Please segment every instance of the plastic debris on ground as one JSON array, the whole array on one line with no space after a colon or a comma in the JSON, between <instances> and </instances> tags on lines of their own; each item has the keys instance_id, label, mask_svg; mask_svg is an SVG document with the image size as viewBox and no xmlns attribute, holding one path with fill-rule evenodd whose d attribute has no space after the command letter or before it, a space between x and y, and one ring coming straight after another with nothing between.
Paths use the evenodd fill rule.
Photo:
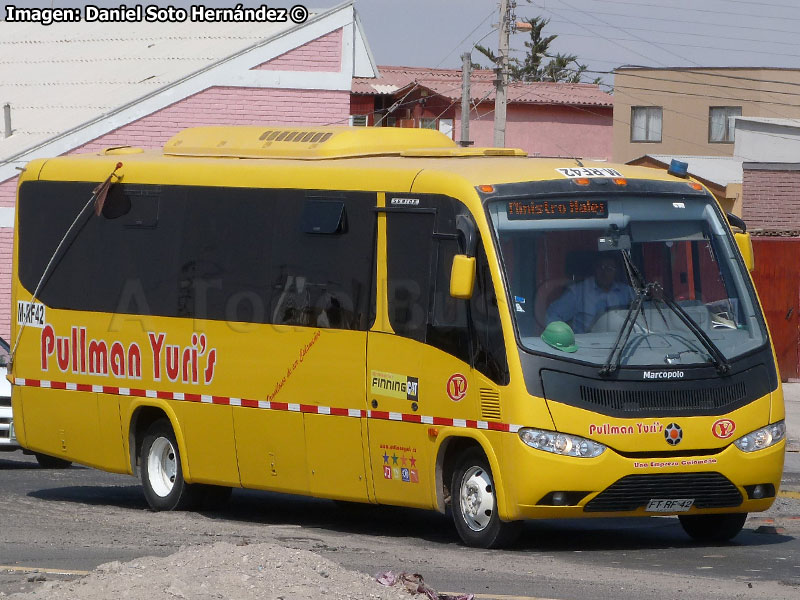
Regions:
<instances>
[{"instance_id":1,"label":"plastic debris on ground","mask_svg":"<svg viewBox=\"0 0 800 600\"><path fill-rule=\"evenodd\" d=\"M442 593L438 593L425 583L423 577L419 574L413 574L405 572L395 573L391 571L386 571L376 575L376 580L381 584L388 587L398 586L404 588L411 596L422 595L426 596L431 600L474 600L474 594L463 594L455 595Z\"/></svg>"}]
</instances>

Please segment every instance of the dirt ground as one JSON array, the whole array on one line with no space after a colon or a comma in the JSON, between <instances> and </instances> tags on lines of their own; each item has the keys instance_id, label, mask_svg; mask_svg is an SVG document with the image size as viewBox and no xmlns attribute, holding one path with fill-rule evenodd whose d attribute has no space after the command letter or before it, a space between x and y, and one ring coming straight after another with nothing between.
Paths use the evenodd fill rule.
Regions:
<instances>
[{"instance_id":1,"label":"dirt ground","mask_svg":"<svg viewBox=\"0 0 800 600\"><path fill-rule=\"evenodd\" d=\"M167 557L146 557L123 563L114 562L101 565L87 576L71 581L46 581L34 592L5 596L17 600L105 600L114 599L181 600L230 600L315 600L322 598L341 600L408 600L410 595L395 587L386 587L366 575L348 570L314 553L304 550L294 550L267 543L235 545L225 542L187 547Z\"/></svg>"}]
</instances>

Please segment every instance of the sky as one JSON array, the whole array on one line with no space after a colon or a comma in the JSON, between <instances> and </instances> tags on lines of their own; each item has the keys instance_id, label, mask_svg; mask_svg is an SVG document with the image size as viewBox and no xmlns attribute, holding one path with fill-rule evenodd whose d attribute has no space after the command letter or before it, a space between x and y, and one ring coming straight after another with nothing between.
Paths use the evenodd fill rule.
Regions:
<instances>
[{"instance_id":1,"label":"sky","mask_svg":"<svg viewBox=\"0 0 800 600\"><path fill-rule=\"evenodd\" d=\"M551 45L551 51L574 54L588 67L587 79L602 78L608 89L613 83L612 69L622 65L642 65L658 67L735 66L760 66L800 68L800 12L791 0L516 0L515 16L517 20L539 16L551 19L544 32L559 36ZM378 65L398 65L461 68L460 55L479 43L496 51L498 42L499 3L495 0L354 0L364 26L368 42ZM144 0L143 4L235 6L237 2L218 0ZM18 0L12 4L31 7L71 7L85 4L71 0ZM512 56L523 57L527 33L519 32L512 35ZM291 7L299 2L241 0L247 6ZM341 4L341 0L312 0L304 4L309 8L327 8ZM115 2L97 1L92 4L105 7L118 7L125 0ZM473 50L473 60L487 66L487 59ZM136 4L138 0L127 0L128 7Z\"/></svg>"}]
</instances>

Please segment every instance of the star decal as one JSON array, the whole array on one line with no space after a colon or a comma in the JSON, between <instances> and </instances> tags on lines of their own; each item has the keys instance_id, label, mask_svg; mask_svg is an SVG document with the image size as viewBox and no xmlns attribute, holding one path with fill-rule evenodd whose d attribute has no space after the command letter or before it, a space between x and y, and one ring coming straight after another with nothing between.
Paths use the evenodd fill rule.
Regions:
<instances>
[{"instance_id":1,"label":"star decal","mask_svg":"<svg viewBox=\"0 0 800 600\"><path fill-rule=\"evenodd\" d=\"M391 458L392 458L393 462L394 465L398 464L398 459L399 457L395 454L393 454Z\"/></svg>"},{"instance_id":2,"label":"star decal","mask_svg":"<svg viewBox=\"0 0 800 600\"><path fill-rule=\"evenodd\" d=\"M385 464L388 464L388 460L389 458L388 454L384 453L383 458Z\"/></svg>"}]
</instances>

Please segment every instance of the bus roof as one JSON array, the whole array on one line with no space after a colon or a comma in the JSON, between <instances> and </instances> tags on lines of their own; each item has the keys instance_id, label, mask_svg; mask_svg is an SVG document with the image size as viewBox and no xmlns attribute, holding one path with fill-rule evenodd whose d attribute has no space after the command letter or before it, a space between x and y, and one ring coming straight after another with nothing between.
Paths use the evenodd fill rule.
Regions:
<instances>
[{"instance_id":1,"label":"bus roof","mask_svg":"<svg viewBox=\"0 0 800 600\"><path fill-rule=\"evenodd\" d=\"M520 149L460 147L444 134L434 130L393 128L236 126L232 127L196 127L181 131L166 143L162 151L148 151L128 146L108 148L98 153L69 155L47 160L31 161L22 178L73 181L103 181L118 160L124 163L122 173L126 182L195 185L220 185L266 187L297 187L298 180L302 187L406 191L424 170L426 180L438 175L452 184L456 178L462 185L475 186L529 181L558 180L584 173L591 177L614 171L629 179L683 181L659 169L570 158L529 158Z\"/></svg>"}]
</instances>

